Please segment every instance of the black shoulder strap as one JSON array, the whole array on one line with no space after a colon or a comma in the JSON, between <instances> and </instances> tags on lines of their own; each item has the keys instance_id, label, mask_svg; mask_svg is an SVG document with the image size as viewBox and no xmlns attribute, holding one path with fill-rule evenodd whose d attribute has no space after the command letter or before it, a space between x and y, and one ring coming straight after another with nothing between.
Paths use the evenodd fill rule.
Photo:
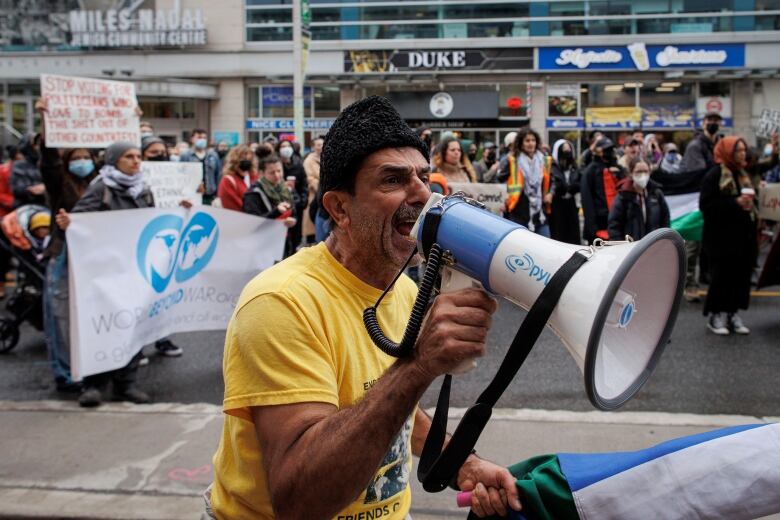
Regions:
<instances>
[{"instance_id":1,"label":"black shoulder strap","mask_svg":"<svg viewBox=\"0 0 780 520\"><path fill-rule=\"evenodd\" d=\"M588 257L580 252L575 252L554 275L531 308L516 335L495 377L479 397L476 403L468 409L443 452L445 438L451 380L451 375L446 375L442 385L431 427L423 448L418 467L418 478L427 492L440 492L450 484L474 447L490 417L495 404L511 382L529 354L547 322L568 282L578 269L587 261Z\"/></svg>"}]
</instances>

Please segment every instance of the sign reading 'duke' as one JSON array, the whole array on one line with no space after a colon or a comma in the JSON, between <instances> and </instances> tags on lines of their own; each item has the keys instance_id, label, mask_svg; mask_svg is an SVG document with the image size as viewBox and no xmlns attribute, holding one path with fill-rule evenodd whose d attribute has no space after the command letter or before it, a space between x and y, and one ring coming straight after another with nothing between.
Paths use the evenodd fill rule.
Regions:
<instances>
[{"instance_id":1,"label":"sign reading 'duke'","mask_svg":"<svg viewBox=\"0 0 780 520\"><path fill-rule=\"evenodd\" d=\"M626 46L604 47L548 47L539 49L539 70L546 70L661 70L675 68L732 68L745 66L745 44L712 44L646 45L640 41Z\"/></svg>"},{"instance_id":2,"label":"sign reading 'duke'","mask_svg":"<svg viewBox=\"0 0 780 520\"><path fill-rule=\"evenodd\" d=\"M533 68L533 53L531 48L521 48L517 49L457 50L405 50L383 51L345 51L344 56L344 72L362 73L437 70L442 71L454 70L529 70Z\"/></svg>"}]
</instances>

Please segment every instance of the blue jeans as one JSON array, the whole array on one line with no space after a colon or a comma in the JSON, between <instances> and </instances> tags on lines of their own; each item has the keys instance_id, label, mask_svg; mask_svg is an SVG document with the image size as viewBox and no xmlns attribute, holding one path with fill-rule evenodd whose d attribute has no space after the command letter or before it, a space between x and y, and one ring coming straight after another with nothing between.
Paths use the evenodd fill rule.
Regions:
<instances>
[{"instance_id":1,"label":"blue jeans","mask_svg":"<svg viewBox=\"0 0 780 520\"><path fill-rule=\"evenodd\" d=\"M550 227L549 224L544 224L544 225L536 227L534 232L542 236L549 238L551 237Z\"/></svg>"},{"instance_id":2,"label":"blue jeans","mask_svg":"<svg viewBox=\"0 0 780 520\"><path fill-rule=\"evenodd\" d=\"M69 318L69 283L66 245L59 255L49 259L45 277L43 300L44 322L44 329L51 368L56 381L66 384L72 383L70 367Z\"/></svg>"}]
</instances>

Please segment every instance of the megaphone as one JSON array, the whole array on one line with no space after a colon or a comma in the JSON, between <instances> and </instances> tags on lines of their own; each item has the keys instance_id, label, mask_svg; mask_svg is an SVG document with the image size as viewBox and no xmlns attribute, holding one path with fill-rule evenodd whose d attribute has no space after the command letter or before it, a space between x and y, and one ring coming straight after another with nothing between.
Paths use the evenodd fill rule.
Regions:
<instances>
[{"instance_id":1,"label":"megaphone","mask_svg":"<svg viewBox=\"0 0 780 520\"><path fill-rule=\"evenodd\" d=\"M589 257L568 282L547 324L562 341L583 373L586 392L592 404L600 410L615 410L634 396L647 380L656 366L673 329L682 295L685 272L684 242L678 233L668 228L654 231L638 241L610 242L598 241L588 247L563 243L535 234L522 226L492 214L478 203L459 194L447 197L433 193L411 232L418 241L418 251L424 251L424 223L430 212L438 212L439 220L434 240L446 254L446 267L441 274L441 290L445 291L469 285L480 285L489 292L507 299L528 310L558 270L577 250Z\"/></svg>"}]
</instances>

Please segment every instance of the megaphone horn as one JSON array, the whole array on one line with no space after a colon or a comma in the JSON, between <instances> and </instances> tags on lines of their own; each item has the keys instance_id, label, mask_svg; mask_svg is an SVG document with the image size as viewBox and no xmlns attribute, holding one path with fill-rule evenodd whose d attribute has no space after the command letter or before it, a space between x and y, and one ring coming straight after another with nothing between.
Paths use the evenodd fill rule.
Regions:
<instances>
[{"instance_id":1,"label":"megaphone horn","mask_svg":"<svg viewBox=\"0 0 780 520\"><path fill-rule=\"evenodd\" d=\"M681 301L685 272L684 242L678 233L670 229L658 229L639 241L611 242L598 241L588 247L563 243L535 234L524 227L484 210L462 195L445 197L433 193L411 233L418 239L418 250L423 251L423 224L429 212L439 213L435 241L448 256L448 268L466 277L469 283L479 282L486 290L509 300L526 309L531 307L550 280L574 253L584 249L590 259L570 278L547 324L563 342L583 373L586 392L592 404L600 410L614 410L633 397L651 375L671 334ZM465 278L451 275L442 277L442 290L455 288Z\"/></svg>"}]
</instances>

